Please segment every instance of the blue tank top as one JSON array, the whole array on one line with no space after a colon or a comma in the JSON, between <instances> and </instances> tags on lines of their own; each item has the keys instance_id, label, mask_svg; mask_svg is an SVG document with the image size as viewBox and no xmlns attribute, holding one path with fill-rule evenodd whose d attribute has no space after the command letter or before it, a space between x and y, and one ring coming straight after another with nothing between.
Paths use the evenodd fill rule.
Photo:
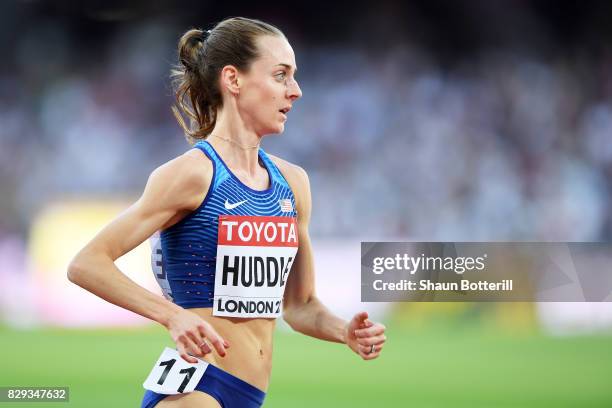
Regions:
<instances>
[{"instance_id":1,"label":"blue tank top","mask_svg":"<svg viewBox=\"0 0 612 408\"><path fill-rule=\"evenodd\" d=\"M286 279L297 250L297 213L295 209L295 197L289 185L277 167L261 147L257 154L269 174L270 186L264 190L255 190L245 185L234 175L214 149L207 141L200 141L193 146L199 149L212 161L213 175L209 189L203 201L199 207L176 224L162 231L159 240L152 248L152 263L154 274L166 298L185 308L212 307L215 299L214 315L242 317L278 317ZM215 296L215 287L220 292L229 289L224 295Z\"/></svg>"}]
</instances>

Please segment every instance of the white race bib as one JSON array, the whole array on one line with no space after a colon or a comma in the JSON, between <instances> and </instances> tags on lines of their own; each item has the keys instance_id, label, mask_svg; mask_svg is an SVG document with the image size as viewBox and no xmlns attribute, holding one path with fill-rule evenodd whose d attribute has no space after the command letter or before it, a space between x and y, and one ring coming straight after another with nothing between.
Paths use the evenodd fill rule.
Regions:
<instances>
[{"instance_id":1,"label":"white race bib","mask_svg":"<svg viewBox=\"0 0 612 408\"><path fill-rule=\"evenodd\" d=\"M296 219L292 217L274 216L247 216L219 215L214 297L213 302L213 315L246 318L276 318L282 314L282 302L286 282L298 249L298 232Z\"/></svg>"},{"instance_id":2,"label":"white race bib","mask_svg":"<svg viewBox=\"0 0 612 408\"><path fill-rule=\"evenodd\" d=\"M169 395L192 392L202 377L208 366L208 363L200 360L197 364L188 363L181 358L177 350L166 347L157 361L149 375L143 384L144 388L160 394Z\"/></svg>"}]
</instances>

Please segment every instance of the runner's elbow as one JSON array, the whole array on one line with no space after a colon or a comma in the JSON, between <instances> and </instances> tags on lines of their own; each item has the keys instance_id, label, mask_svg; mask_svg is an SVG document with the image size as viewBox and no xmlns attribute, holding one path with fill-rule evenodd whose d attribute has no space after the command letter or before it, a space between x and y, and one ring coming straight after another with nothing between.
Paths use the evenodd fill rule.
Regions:
<instances>
[{"instance_id":1,"label":"runner's elbow","mask_svg":"<svg viewBox=\"0 0 612 408\"><path fill-rule=\"evenodd\" d=\"M299 321L299 320L292 319L285 314L283 314L283 318L292 330L299 333L303 333L303 329Z\"/></svg>"},{"instance_id":2,"label":"runner's elbow","mask_svg":"<svg viewBox=\"0 0 612 408\"><path fill-rule=\"evenodd\" d=\"M69 281L77 285L82 286L82 283L87 275L88 267L89 263L82 251L74 257L68 266L67 271L67 277Z\"/></svg>"},{"instance_id":3,"label":"runner's elbow","mask_svg":"<svg viewBox=\"0 0 612 408\"><path fill-rule=\"evenodd\" d=\"M288 325L295 331L299 332L303 332L304 321L308 313L305 309L309 302L297 302L285 306L283 312L283 318Z\"/></svg>"},{"instance_id":4,"label":"runner's elbow","mask_svg":"<svg viewBox=\"0 0 612 408\"><path fill-rule=\"evenodd\" d=\"M283 311L283 320L295 331L299 331L298 328L299 319L296 316L295 310L291 308L285 308Z\"/></svg>"},{"instance_id":5,"label":"runner's elbow","mask_svg":"<svg viewBox=\"0 0 612 408\"><path fill-rule=\"evenodd\" d=\"M78 285L81 280L83 275L85 271L85 267L82 261L81 261L77 255L69 264L67 270L67 277L69 281L73 283Z\"/></svg>"}]
</instances>

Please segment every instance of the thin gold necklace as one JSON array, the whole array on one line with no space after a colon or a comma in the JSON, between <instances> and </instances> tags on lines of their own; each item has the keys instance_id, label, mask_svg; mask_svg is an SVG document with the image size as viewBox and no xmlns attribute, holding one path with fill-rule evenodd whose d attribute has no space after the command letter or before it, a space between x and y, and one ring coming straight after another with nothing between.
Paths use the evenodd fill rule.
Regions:
<instances>
[{"instance_id":1,"label":"thin gold necklace","mask_svg":"<svg viewBox=\"0 0 612 408\"><path fill-rule=\"evenodd\" d=\"M249 150L254 149L259 147L259 143L253 146L244 146L228 138L226 138L219 136L215 134L212 134L210 135L220 139L233 144L244 150Z\"/></svg>"}]
</instances>

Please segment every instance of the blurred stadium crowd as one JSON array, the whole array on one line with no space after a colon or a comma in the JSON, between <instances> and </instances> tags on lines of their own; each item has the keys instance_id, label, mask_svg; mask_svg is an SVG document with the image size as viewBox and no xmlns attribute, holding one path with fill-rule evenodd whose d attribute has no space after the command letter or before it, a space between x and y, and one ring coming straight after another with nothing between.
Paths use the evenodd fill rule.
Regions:
<instances>
[{"instance_id":1,"label":"blurred stadium crowd","mask_svg":"<svg viewBox=\"0 0 612 408\"><path fill-rule=\"evenodd\" d=\"M552 52L562 46L562 37L551 39L545 52L523 47L476 47L463 57L441 60L433 48L408 36L374 49L351 42L312 42L288 20L271 15L269 20L286 30L296 52L303 97L289 115L285 134L264 141L264 149L305 167L311 178L314 206L312 235L367 240L401 239L455 241L466 240L542 240L575 241L608 240L612 237L612 142L612 51L602 43L601 52ZM109 32L96 41L83 42L76 33L88 31L86 22L59 23L53 18L36 16L35 23L16 36L5 53L0 76L0 235L26 240L30 221L47 202L74 197L138 196L150 171L188 148L170 112L172 97L168 77L179 33L195 23L143 18L127 24L108 24Z\"/></svg>"}]
</instances>

